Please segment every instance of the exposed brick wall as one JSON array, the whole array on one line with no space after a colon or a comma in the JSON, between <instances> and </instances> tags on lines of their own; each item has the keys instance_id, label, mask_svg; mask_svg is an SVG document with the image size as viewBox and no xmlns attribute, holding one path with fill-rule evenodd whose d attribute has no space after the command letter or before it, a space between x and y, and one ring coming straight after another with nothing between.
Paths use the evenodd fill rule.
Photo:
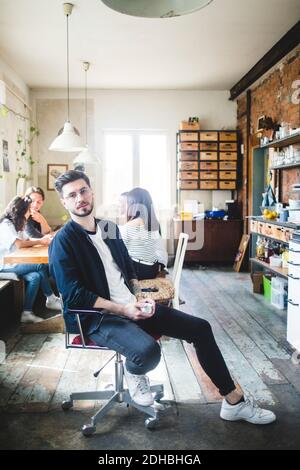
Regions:
<instances>
[{"instance_id":1,"label":"exposed brick wall","mask_svg":"<svg viewBox=\"0 0 300 470\"><path fill-rule=\"evenodd\" d=\"M292 96L295 91L292 85L296 80L300 80L300 46L298 46L258 81L251 86L251 135L249 147L249 155L251 154L253 146L256 143L254 134L257 129L257 121L259 117L264 115L272 117L273 121L280 123L285 122L289 123L291 127L300 127L300 104L292 101ZM247 131L246 107L246 95L245 93L237 99L237 114L238 128L240 131L245 150L243 162L243 184L238 196L239 200L243 202L243 215L251 215L246 213L247 207L246 201L247 197L246 190L247 160L246 161L247 150L246 129ZM282 171L281 179L283 199L287 203L289 186L296 181L300 182L298 169L291 169Z\"/></svg>"}]
</instances>

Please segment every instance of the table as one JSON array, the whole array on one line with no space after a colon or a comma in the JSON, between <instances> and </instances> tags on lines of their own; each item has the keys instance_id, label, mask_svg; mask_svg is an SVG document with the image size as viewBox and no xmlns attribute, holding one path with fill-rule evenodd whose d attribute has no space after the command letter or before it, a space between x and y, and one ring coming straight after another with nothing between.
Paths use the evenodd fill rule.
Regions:
<instances>
[{"instance_id":1,"label":"table","mask_svg":"<svg viewBox=\"0 0 300 470\"><path fill-rule=\"evenodd\" d=\"M7 264L48 264L48 247L41 245L36 245L36 246L25 248L21 248L16 250L8 255L4 257L4 263Z\"/></svg>"}]
</instances>

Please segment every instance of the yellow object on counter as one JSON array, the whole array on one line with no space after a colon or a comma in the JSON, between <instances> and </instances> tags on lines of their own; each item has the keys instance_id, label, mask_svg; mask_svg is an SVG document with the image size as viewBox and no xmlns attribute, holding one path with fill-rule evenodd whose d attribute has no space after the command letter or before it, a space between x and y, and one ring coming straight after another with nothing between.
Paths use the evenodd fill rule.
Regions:
<instances>
[{"instance_id":1,"label":"yellow object on counter","mask_svg":"<svg viewBox=\"0 0 300 470\"><path fill-rule=\"evenodd\" d=\"M192 212L188 212L182 211L180 213L180 219L183 220L191 220L193 219L193 215Z\"/></svg>"}]
</instances>

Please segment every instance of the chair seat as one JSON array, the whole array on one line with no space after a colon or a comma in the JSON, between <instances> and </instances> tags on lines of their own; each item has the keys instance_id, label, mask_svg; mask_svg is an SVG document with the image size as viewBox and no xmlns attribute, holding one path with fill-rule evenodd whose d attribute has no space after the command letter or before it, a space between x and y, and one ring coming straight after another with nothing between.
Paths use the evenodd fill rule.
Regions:
<instances>
[{"instance_id":1,"label":"chair seat","mask_svg":"<svg viewBox=\"0 0 300 470\"><path fill-rule=\"evenodd\" d=\"M158 292L145 292L145 296L146 296L158 302L162 301L166 301L170 300L174 298L175 292L174 286L172 280L169 278L157 277L153 279L139 280L139 284L141 288L154 288L158 289Z\"/></svg>"},{"instance_id":2,"label":"chair seat","mask_svg":"<svg viewBox=\"0 0 300 470\"><path fill-rule=\"evenodd\" d=\"M82 343L82 341L80 335L76 335L78 336L74 337L71 344L77 345L81 345ZM87 346L97 346L97 345L92 339L88 338L85 341Z\"/></svg>"}]
</instances>

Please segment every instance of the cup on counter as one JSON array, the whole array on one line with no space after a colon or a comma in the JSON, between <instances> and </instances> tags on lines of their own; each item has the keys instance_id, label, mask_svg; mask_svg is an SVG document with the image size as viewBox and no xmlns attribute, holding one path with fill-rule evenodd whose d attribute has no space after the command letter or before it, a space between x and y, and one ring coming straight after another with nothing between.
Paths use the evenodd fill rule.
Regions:
<instances>
[{"instance_id":1,"label":"cup on counter","mask_svg":"<svg viewBox=\"0 0 300 470\"><path fill-rule=\"evenodd\" d=\"M288 220L288 211L287 209L283 209L279 214L279 221L282 222L287 222Z\"/></svg>"}]
</instances>

